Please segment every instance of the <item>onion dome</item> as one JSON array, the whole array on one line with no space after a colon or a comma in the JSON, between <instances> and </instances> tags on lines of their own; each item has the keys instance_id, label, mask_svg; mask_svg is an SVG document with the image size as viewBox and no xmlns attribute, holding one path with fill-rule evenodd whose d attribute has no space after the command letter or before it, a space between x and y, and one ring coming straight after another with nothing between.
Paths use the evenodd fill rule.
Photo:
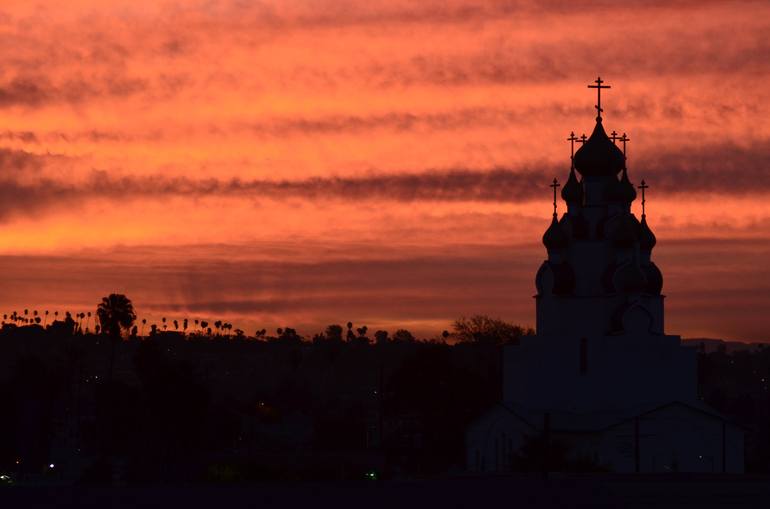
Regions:
<instances>
[{"instance_id":1,"label":"onion dome","mask_svg":"<svg viewBox=\"0 0 770 509\"><path fill-rule=\"evenodd\" d=\"M574 293L576 278L573 270L567 262L558 263L554 263L550 261L544 261L537 273L535 280L536 285L539 295L549 294L558 295L567 295Z\"/></svg>"},{"instance_id":2,"label":"onion dome","mask_svg":"<svg viewBox=\"0 0 770 509\"><path fill-rule=\"evenodd\" d=\"M640 226L640 234L639 238L640 250L648 252L651 251L656 244L656 238L647 223L645 214L643 214Z\"/></svg>"},{"instance_id":3,"label":"onion dome","mask_svg":"<svg viewBox=\"0 0 770 509\"><path fill-rule=\"evenodd\" d=\"M624 203L631 203L636 199L637 195L636 191L632 183L629 181L626 168L624 166L621 178L619 182L620 200Z\"/></svg>"},{"instance_id":4,"label":"onion dome","mask_svg":"<svg viewBox=\"0 0 770 509\"><path fill-rule=\"evenodd\" d=\"M612 234L612 240L615 246L621 248L630 248L638 241L640 234L640 225L636 218L631 214L624 214L614 230Z\"/></svg>"},{"instance_id":5,"label":"onion dome","mask_svg":"<svg viewBox=\"0 0 770 509\"><path fill-rule=\"evenodd\" d=\"M574 168L571 168L568 179L561 192L561 196L568 204L570 203L583 204L583 189L581 183L577 179L575 175Z\"/></svg>"},{"instance_id":6,"label":"onion dome","mask_svg":"<svg viewBox=\"0 0 770 509\"><path fill-rule=\"evenodd\" d=\"M636 263L628 262L616 270L613 276L613 286L617 292L628 294L640 293L644 293L647 289L648 282L645 275Z\"/></svg>"},{"instance_id":7,"label":"onion dome","mask_svg":"<svg viewBox=\"0 0 770 509\"><path fill-rule=\"evenodd\" d=\"M554 214L551 224L544 234L542 240L544 245L549 251L562 249L566 248L569 242L569 239L563 228L558 223L556 214Z\"/></svg>"},{"instance_id":8,"label":"onion dome","mask_svg":"<svg viewBox=\"0 0 770 509\"><path fill-rule=\"evenodd\" d=\"M609 138L603 128L601 119L597 119L597 122L593 132L586 142L577 150L574 156L574 163L575 167L580 174L584 176L613 176L618 174L624 166L625 159L622 152Z\"/></svg>"},{"instance_id":9,"label":"onion dome","mask_svg":"<svg viewBox=\"0 0 770 509\"><path fill-rule=\"evenodd\" d=\"M645 275L647 282L646 293L653 295L660 295L662 290L663 280L661 272L657 266L651 262L650 263L642 265L641 268Z\"/></svg>"}]
</instances>

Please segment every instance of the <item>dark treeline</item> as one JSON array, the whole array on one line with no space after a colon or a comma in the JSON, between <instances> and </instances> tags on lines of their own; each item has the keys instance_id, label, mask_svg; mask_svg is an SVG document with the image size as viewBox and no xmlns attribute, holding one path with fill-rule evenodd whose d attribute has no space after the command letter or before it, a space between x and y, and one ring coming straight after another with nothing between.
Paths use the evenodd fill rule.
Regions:
<instances>
[{"instance_id":1,"label":"dark treeline","mask_svg":"<svg viewBox=\"0 0 770 509\"><path fill-rule=\"evenodd\" d=\"M18 480L61 480L77 482L226 481L269 479L348 479L428 476L464 470L464 433L470 422L501 399L501 349L533 331L481 316L457 320L450 331L433 340L419 340L406 330L370 332L365 326L333 325L307 339L289 327L250 335L202 327L167 331L154 327L142 335L129 300L113 294L100 304L94 318L100 333L85 332L87 327L68 314L47 324L6 322L0 332L0 397L4 403L0 429L0 471ZM751 444L747 449L749 470L770 472L768 457L770 349L761 348L728 354L723 350L699 355L703 399L749 428Z\"/></svg>"}]
</instances>

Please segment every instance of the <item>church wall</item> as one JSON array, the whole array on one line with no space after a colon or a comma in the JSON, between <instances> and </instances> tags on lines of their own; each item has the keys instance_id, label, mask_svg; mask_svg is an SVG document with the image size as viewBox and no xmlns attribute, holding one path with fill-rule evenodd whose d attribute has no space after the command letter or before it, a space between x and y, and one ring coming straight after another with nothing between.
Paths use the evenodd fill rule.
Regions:
<instances>
[{"instance_id":1,"label":"church wall","mask_svg":"<svg viewBox=\"0 0 770 509\"><path fill-rule=\"evenodd\" d=\"M647 407L672 401L694 401L697 396L696 358L694 349L680 346L679 336L623 336L598 336L585 338L585 355L581 354L581 338L555 336L545 337L537 336L523 339L520 344L507 347L504 352L504 401L515 403L532 409L556 411L585 412ZM581 374L581 362L585 362L585 372Z\"/></svg>"},{"instance_id":2,"label":"church wall","mask_svg":"<svg viewBox=\"0 0 770 509\"><path fill-rule=\"evenodd\" d=\"M655 334L664 334L664 296L642 295L630 299L619 295L609 295L590 297L547 295L538 295L536 299L536 331L539 336L568 335L596 336L619 332L617 327L623 325L623 315L618 315L619 310L630 307L634 303L641 307L648 316L642 330L633 332L647 332Z\"/></svg>"},{"instance_id":3,"label":"church wall","mask_svg":"<svg viewBox=\"0 0 770 509\"><path fill-rule=\"evenodd\" d=\"M723 472L722 455L722 419L675 403L638 418L639 472L668 473L679 472L719 473ZM603 432L598 453L602 462L611 466L614 472L636 472L636 440L635 419L630 419ZM728 422L725 426L725 472L730 473L743 473L743 431Z\"/></svg>"},{"instance_id":4,"label":"church wall","mask_svg":"<svg viewBox=\"0 0 770 509\"><path fill-rule=\"evenodd\" d=\"M466 469L471 472L501 472L510 470L510 460L513 454L521 447L526 436L533 432L531 427L501 405L497 405L491 409L471 424L466 434Z\"/></svg>"}]
</instances>

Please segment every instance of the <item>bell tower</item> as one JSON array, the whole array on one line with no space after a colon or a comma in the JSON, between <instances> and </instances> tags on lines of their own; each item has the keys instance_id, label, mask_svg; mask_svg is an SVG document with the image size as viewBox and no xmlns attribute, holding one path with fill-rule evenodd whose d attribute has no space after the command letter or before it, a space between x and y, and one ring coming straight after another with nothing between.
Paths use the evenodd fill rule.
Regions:
<instances>
[{"instance_id":1,"label":"bell tower","mask_svg":"<svg viewBox=\"0 0 770 509\"><path fill-rule=\"evenodd\" d=\"M536 336L523 338L520 344L509 347L505 352L504 396L507 401L535 408L581 412L624 408L673 400L690 401L697 399L694 350L681 346L679 336L665 335L663 278L651 255L657 241L646 220L646 191L650 188L643 180L639 186L642 196L641 222L631 210L638 193L629 176L627 152L630 137L613 132L608 137L603 124L602 91L610 88L600 77L589 87L597 92L595 125L590 137L570 135L570 167L566 182L562 187L555 178L550 185L553 190L553 215L542 239L547 255L536 275ZM566 209L559 217L558 187Z\"/></svg>"}]
</instances>

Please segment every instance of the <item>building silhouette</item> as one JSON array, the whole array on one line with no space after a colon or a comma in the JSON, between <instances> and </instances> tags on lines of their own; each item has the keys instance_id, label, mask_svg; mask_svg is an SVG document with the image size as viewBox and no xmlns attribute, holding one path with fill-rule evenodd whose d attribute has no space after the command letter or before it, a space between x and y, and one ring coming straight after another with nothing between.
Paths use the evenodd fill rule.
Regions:
<instances>
[{"instance_id":1,"label":"building silhouette","mask_svg":"<svg viewBox=\"0 0 770 509\"><path fill-rule=\"evenodd\" d=\"M680 336L665 334L663 277L650 256L657 241L646 219L646 182L633 186L626 163L627 135L607 134L602 119L601 92L608 87L598 78L592 86L598 93L596 125L590 137L569 135L572 150L570 174L560 192L567 209L559 218L558 181L553 180L553 216L543 238L548 256L536 274L536 336L523 336L518 344L505 347L503 366L503 401L474 422L467 432L467 466L471 471L490 472L520 468L525 451L540 451L534 456L554 454L547 448L557 445L563 453L562 465L580 465L620 472L744 472L744 431L701 401L698 393L695 348L682 346ZM641 197L641 221L631 212L631 204ZM542 468L561 468L543 464Z\"/></svg>"}]
</instances>

